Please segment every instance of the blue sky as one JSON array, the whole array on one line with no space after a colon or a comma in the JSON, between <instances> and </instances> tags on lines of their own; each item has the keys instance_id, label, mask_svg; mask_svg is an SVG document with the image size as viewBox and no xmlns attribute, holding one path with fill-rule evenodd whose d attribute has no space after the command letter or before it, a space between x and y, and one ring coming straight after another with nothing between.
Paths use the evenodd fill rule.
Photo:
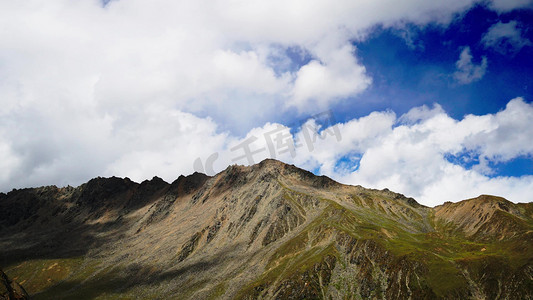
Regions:
<instances>
[{"instance_id":1,"label":"blue sky","mask_svg":"<svg viewBox=\"0 0 533 300\"><path fill-rule=\"evenodd\" d=\"M376 110L392 110L398 114L404 114L414 107L424 105L430 106L437 102L452 118L459 119L468 114L482 115L495 113L504 109L509 99L520 96L529 102L533 97L533 51L532 44L519 49L510 42L502 41L509 49L504 54L495 49L487 49L483 44L482 39L491 26L499 22L506 23L517 21L521 29L521 37L525 40L533 41L533 10L525 9L499 14L483 5L477 5L463 14L456 17L449 26L430 25L422 27L406 24L405 29L385 28L379 27L372 31L369 38L361 42L355 42L357 54L374 80L372 86L364 92L334 108L336 116L342 120L364 116ZM481 79L470 84L458 84L452 76L461 47L470 47L475 63L480 63L482 55L486 57L489 63L485 74ZM495 171L491 176L517 176L533 174L533 160L531 155L524 155L514 159L492 165ZM465 162L457 158L453 161L471 169L474 161ZM407 41L406 31L410 37Z\"/></svg>"},{"instance_id":2,"label":"blue sky","mask_svg":"<svg viewBox=\"0 0 533 300\"><path fill-rule=\"evenodd\" d=\"M46 185L78 185L96 176L123 176L139 181L159 176L170 182L182 174L202 171L212 175L232 164L252 164L270 156L345 183L389 189L406 194L429 206L448 201L456 201L484 194L495 194L516 202L529 202L533 193L533 59L533 2L529 0L491 0L407 1L309 0L188 1L96 0L33 0L0 2L0 46L0 169L0 192L22 187Z\"/></svg>"},{"instance_id":3,"label":"blue sky","mask_svg":"<svg viewBox=\"0 0 533 300\"><path fill-rule=\"evenodd\" d=\"M391 109L400 114L407 112L411 107L438 102L453 118L460 118L467 114L480 114L494 113L504 108L509 99L520 96L531 100L533 85L533 77L531 73L533 69L533 48L527 45L514 53L500 53L483 45L482 38L491 26L499 22L508 23L512 21L519 21L522 39L533 40L532 24L533 10L518 10L503 14L498 14L479 4L464 14L456 17L448 27L429 25L421 28L414 26L406 25L415 46L411 46L401 36L402 30L377 28L371 35L369 39L355 44L362 62L374 79L372 87L357 97L353 103L359 100L363 102L372 101L368 108L345 106L345 110L359 112L363 115L377 109ZM474 62L478 64L482 56L486 56L489 63L485 75L479 80L470 84L457 84L450 75L455 71L455 65L462 47L470 47Z\"/></svg>"}]
</instances>

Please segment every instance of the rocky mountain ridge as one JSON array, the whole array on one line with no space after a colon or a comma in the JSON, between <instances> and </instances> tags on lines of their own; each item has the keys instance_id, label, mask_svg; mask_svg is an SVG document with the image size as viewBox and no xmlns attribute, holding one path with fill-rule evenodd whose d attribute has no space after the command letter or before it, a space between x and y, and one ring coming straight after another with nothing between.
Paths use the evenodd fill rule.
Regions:
<instances>
[{"instance_id":1,"label":"rocky mountain ridge","mask_svg":"<svg viewBox=\"0 0 533 300\"><path fill-rule=\"evenodd\" d=\"M235 299L367 298L388 299L533 299L533 203L515 204L502 198L485 195L456 203L448 203L432 208L421 205L413 199L387 190L375 190L343 185L332 180L275 160L266 160L253 166L232 166L212 177L197 173L167 183L158 177L139 183L120 178L95 178L77 188L46 187L17 190L0 195L0 265L12 279L22 283L35 299L112 299L116 298Z\"/></svg>"}]
</instances>

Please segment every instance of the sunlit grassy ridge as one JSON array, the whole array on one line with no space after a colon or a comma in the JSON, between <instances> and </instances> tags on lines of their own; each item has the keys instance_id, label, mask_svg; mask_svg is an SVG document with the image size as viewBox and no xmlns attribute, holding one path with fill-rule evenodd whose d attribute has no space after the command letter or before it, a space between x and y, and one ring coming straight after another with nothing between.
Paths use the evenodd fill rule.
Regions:
<instances>
[{"instance_id":1,"label":"sunlit grassy ridge","mask_svg":"<svg viewBox=\"0 0 533 300\"><path fill-rule=\"evenodd\" d=\"M139 184L120 178L98 178L78 188L49 187L17 191L2 198L0 215L10 215L1 221L4 269L10 277L23 284L35 299L234 299L279 298L388 299L493 298L504 295L522 298L532 297L533 247L533 204L514 204L502 198L483 195L477 198L431 208L418 204L414 199L389 191L342 185L331 180L275 161L267 161L251 167L233 166L213 178L197 173L169 184L157 178Z\"/></svg>"}]
</instances>

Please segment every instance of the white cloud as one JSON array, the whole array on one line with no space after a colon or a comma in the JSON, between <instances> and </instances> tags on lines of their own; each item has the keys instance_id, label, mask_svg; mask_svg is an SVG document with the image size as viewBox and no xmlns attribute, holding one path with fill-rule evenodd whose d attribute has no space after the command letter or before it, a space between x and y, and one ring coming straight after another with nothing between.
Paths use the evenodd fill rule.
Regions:
<instances>
[{"instance_id":1,"label":"white cloud","mask_svg":"<svg viewBox=\"0 0 533 300\"><path fill-rule=\"evenodd\" d=\"M415 31L411 28L406 27L402 28L400 27L395 32L396 35L403 39L409 49L414 50L419 50L423 51L425 48L423 41L418 39L418 32Z\"/></svg>"},{"instance_id":2,"label":"white cloud","mask_svg":"<svg viewBox=\"0 0 533 300\"><path fill-rule=\"evenodd\" d=\"M431 109L424 105L410 109L407 113L403 115L399 118L399 122L404 123L411 124L429 119L437 115L444 113L444 111L438 103L434 103L434 105Z\"/></svg>"},{"instance_id":3,"label":"white cloud","mask_svg":"<svg viewBox=\"0 0 533 300\"><path fill-rule=\"evenodd\" d=\"M113 133L114 137L109 137L108 144L115 145L121 151L113 156L107 163L105 174L121 176L128 176L132 179L138 181L158 175L168 181L173 181L180 174L189 174L193 172L193 161L198 157L205 157L212 153L212 149L222 149L227 142L231 140L227 133L218 133L216 124L209 119L199 118L191 114L178 111L169 111L162 107L153 106L140 115L132 117L136 122L129 122Z\"/></svg>"},{"instance_id":4,"label":"white cloud","mask_svg":"<svg viewBox=\"0 0 533 300\"><path fill-rule=\"evenodd\" d=\"M506 162L518 157L533 157L533 147L529 141L533 133L530 120L533 120L533 104L527 103L521 98L510 100L505 109L495 114L489 114L480 116L468 115L461 120L452 119L437 103L431 110L424 106L415 108L398 118L391 112L374 112L367 116L336 125L340 135L340 141L330 127L320 131L319 127L311 120L302 126L292 137L299 144L293 157L290 153L278 154L276 158L329 176L344 183L361 185L374 188L387 188L414 197L423 204L432 206L440 204L445 201L457 201L485 194L499 195L516 202L530 202L533 189L533 176L529 175L518 177L498 176L490 176L478 167L484 163L484 168L491 168L487 163ZM262 154L255 154L255 162L270 156L264 134L276 129L279 124L268 124L263 127L252 130L246 138L257 137L253 150L265 148ZM463 159L470 159L466 153L470 153L480 161L471 168L466 168L455 161L446 158L451 155ZM311 136L318 134L309 148L303 134L306 129ZM342 163L341 159L349 159L351 163ZM243 153L227 153L234 157ZM237 162L247 164L246 159Z\"/></svg>"},{"instance_id":5,"label":"white cloud","mask_svg":"<svg viewBox=\"0 0 533 300\"><path fill-rule=\"evenodd\" d=\"M11 178L13 172L19 167L20 163L20 158L14 153L9 141L5 141L4 134L0 134L0 156L2 159L0 162L0 167L3 171L0 175L0 182L8 182Z\"/></svg>"},{"instance_id":6,"label":"white cloud","mask_svg":"<svg viewBox=\"0 0 533 300\"><path fill-rule=\"evenodd\" d=\"M533 1L531 0L493 0L490 4L491 7L496 10L500 12L506 12L511 11L515 9L530 7L533 5Z\"/></svg>"},{"instance_id":7,"label":"white cloud","mask_svg":"<svg viewBox=\"0 0 533 300\"><path fill-rule=\"evenodd\" d=\"M436 205L446 201L456 201L488 193L503 196L512 201L529 202L533 191L533 176L511 177L495 177L486 175L475 167L468 169L446 158L451 154L467 159L465 152L472 153L479 158L478 166L487 162L505 162L517 157L532 157L533 149L529 140L533 134L530 121L533 117L533 105L526 103L519 97L510 101L505 110L498 113L480 116L469 115L459 121L450 117L437 105L431 111L424 107L414 109L397 120L418 120L414 123L402 124L397 122L393 113L374 113L370 116L339 125L343 140L338 144L330 139L321 143L314 152L301 152L298 161L316 161L314 168L319 167L321 172L342 182L377 188L388 188L414 197L422 203L428 205ZM346 156L360 158L358 170L353 171L335 167L341 157ZM363 126L368 120L374 129L372 134ZM485 163L484 168L491 167Z\"/></svg>"},{"instance_id":8,"label":"white cloud","mask_svg":"<svg viewBox=\"0 0 533 300\"><path fill-rule=\"evenodd\" d=\"M356 94L366 89L371 83L371 79L365 73L365 67L358 65L354 55L354 47L349 45L345 45L338 49L332 49L319 56L323 58L323 61L314 60L304 66L297 72L291 99L290 104L295 106L301 111L316 111L316 109L325 109L333 101Z\"/></svg>"},{"instance_id":9,"label":"white cloud","mask_svg":"<svg viewBox=\"0 0 533 300\"><path fill-rule=\"evenodd\" d=\"M474 116L465 116L465 122L477 122L480 126L476 133L471 135L465 143L465 147L470 150L478 150L484 159L496 162L507 161L515 157L521 156L525 156L533 154L533 145L529 141L533 135L533 128L531 124L533 113L533 105L524 102L522 98L517 98L510 101L504 110L494 115L490 115L482 117ZM474 126L469 124L468 127Z\"/></svg>"},{"instance_id":10,"label":"white cloud","mask_svg":"<svg viewBox=\"0 0 533 300\"><path fill-rule=\"evenodd\" d=\"M483 36L481 42L484 44L485 48L491 48L500 53L506 55L510 54L513 55L517 53L525 46L530 46L533 44L526 38L522 37L522 33L516 21L511 21L507 23L499 22L491 26Z\"/></svg>"},{"instance_id":11,"label":"white cloud","mask_svg":"<svg viewBox=\"0 0 533 300\"><path fill-rule=\"evenodd\" d=\"M474 1L448 1L444 3L419 0L406 1L402 6L392 5L386 1L341 1L333 5L328 1L217 1L208 3L201 1L111 1L103 8L100 1L45 1L34 0L25 2L3 1L0 5L0 24L5 30L0 31L1 95L7 95L2 106L3 111L16 104L31 105L35 102L52 102L58 93L69 94L69 101L81 101L92 102L96 109L119 113L124 105L143 105L147 102L157 101L170 107L211 115L222 121L236 120L234 112L226 106L211 105L229 99L236 99L233 104L244 110L238 119L246 125L259 125L252 113L258 111L271 116L287 103L302 110L309 105L317 104L323 106L358 93L365 89L371 82L355 55L351 40L364 37L370 28L378 24L389 26L411 22L418 24L449 21L456 13L468 8ZM308 64L276 74L290 58L281 50L297 46L313 56ZM276 55L282 59L274 61L268 59ZM274 105L264 104L274 101Z\"/></svg>"},{"instance_id":12,"label":"white cloud","mask_svg":"<svg viewBox=\"0 0 533 300\"><path fill-rule=\"evenodd\" d=\"M472 56L470 51L470 47L466 46L462 51L460 55L459 59L456 63L457 70L453 75L456 80L459 84L468 84L480 80L484 75L486 71L488 63L485 56L482 57L482 60L479 65L475 65L472 61Z\"/></svg>"}]
</instances>

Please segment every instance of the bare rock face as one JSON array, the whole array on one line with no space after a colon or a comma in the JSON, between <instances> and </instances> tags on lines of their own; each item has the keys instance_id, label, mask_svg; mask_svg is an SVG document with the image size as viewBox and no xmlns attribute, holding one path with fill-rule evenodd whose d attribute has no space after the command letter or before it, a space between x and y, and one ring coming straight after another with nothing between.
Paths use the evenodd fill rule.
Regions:
<instances>
[{"instance_id":1,"label":"bare rock face","mask_svg":"<svg viewBox=\"0 0 533 300\"><path fill-rule=\"evenodd\" d=\"M0 299L5 300L14 300L18 299L22 300L29 299L29 297L24 288L17 283L9 279L5 273L0 269Z\"/></svg>"},{"instance_id":2,"label":"bare rock face","mask_svg":"<svg viewBox=\"0 0 533 300\"><path fill-rule=\"evenodd\" d=\"M36 299L93 299L122 298L145 299L464 299L533 299L533 204L513 204L502 198L484 195L477 198L430 208L417 203L415 199L390 191L343 185L332 180L275 160L266 160L254 166L232 166L212 177L198 173L180 177L170 184L157 177L138 184L126 178L96 178L79 187L47 187L19 190L0 195L0 261L9 276L22 283Z\"/></svg>"}]
</instances>

